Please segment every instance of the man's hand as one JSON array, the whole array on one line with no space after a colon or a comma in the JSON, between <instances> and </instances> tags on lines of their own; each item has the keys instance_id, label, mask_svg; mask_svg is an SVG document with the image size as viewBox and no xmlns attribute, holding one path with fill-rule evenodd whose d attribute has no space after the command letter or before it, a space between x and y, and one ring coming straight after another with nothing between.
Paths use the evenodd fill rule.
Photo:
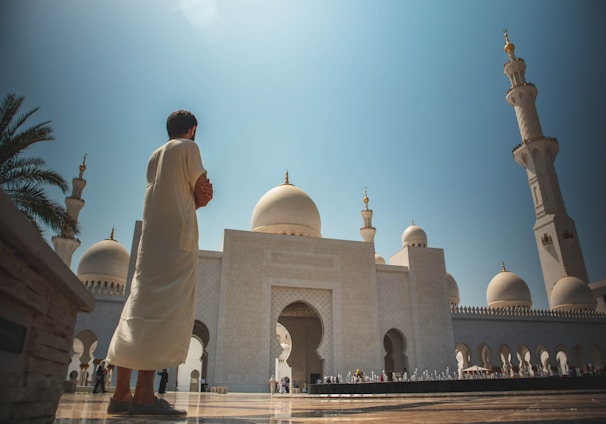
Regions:
<instances>
[{"instance_id":1,"label":"man's hand","mask_svg":"<svg viewBox=\"0 0 606 424\"><path fill-rule=\"evenodd\" d=\"M213 196L213 189L212 184L205 174L201 174L196 183L196 187L194 193L195 203L196 209L205 206L212 200Z\"/></svg>"}]
</instances>

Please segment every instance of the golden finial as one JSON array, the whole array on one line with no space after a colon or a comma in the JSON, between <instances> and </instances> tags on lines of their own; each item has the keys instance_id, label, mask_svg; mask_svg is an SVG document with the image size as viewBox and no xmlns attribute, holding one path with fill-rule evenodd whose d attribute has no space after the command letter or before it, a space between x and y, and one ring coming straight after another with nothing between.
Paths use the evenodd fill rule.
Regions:
<instances>
[{"instance_id":1,"label":"golden finial","mask_svg":"<svg viewBox=\"0 0 606 424\"><path fill-rule=\"evenodd\" d=\"M109 238L107 239L110 240L115 241L114 237L115 231L115 227L112 227L111 233Z\"/></svg>"},{"instance_id":2,"label":"golden finial","mask_svg":"<svg viewBox=\"0 0 606 424\"><path fill-rule=\"evenodd\" d=\"M565 277L568 277L569 275L566 267L564 267L564 271Z\"/></svg>"},{"instance_id":3,"label":"golden finial","mask_svg":"<svg viewBox=\"0 0 606 424\"><path fill-rule=\"evenodd\" d=\"M364 191L364 196L363 200L365 204L365 209L368 209L368 205L369 199L367 195L367 189L365 186Z\"/></svg>"},{"instance_id":4,"label":"golden finial","mask_svg":"<svg viewBox=\"0 0 606 424\"><path fill-rule=\"evenodd\" d=\"M412 222L411 226L415 226L414 218L412 218Z\"/></svg>"},{"instance_id":5,"label":"golden finial","mask_svg":"<svg viewBox=\"0 0 606 424\"><path fill-rule=\"evenodd\" d=\"M502 261L502 272L506 272L507 271L505 267L504 261Z\"/></svg>"},{"instance_id":6,"label":"golden finial","mask_svg":"<svg viewBox=\"0 0 606 424\"><path fill-rule=\"evenodd\" d=\"M285 180L283 184L284 185L292 185L289 181L289 173L287 169L285 176Z\"/></svg>"},{"instance_id":7,"label":"golden finial","mask_svg":"<svg viewBox=\"0 0 606 424\"><path fill-rule=\"evenodd\" d=\"M83 174L86 169L86 160L87 154L85 153L83 160L79 167L80 171L80 178L82 178Z\"/></svg>"},{"instance_id":8,"label":"golden finial","mask_svg":"<svg viewBox=\"0 0 606 424\"><path fill-rule=\"evenodd\" d=\"M505 38L506 42L504 47L504 51L510 56L513 56L515 50L515 46L514 44L510 42L507 29L504 29L503 31Z\"/></svg>"}]
</instances>

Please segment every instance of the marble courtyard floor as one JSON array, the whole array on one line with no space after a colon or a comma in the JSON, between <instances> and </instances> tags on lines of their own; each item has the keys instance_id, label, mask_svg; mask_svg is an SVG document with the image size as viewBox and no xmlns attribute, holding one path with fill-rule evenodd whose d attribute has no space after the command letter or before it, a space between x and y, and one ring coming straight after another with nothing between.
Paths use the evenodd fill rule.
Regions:
<instances>
[{"instance_id":1,"label":"marble courtyard floor","mask_svg":"<svg viewBox=\"0 0 606 424\"><path fill-rule=\"evenodd\" d=\"M228 394L168 392L164 398L177 407L188 411L188 416L180 418L157 418L110 415L106 413L109 395L85 393L63 394L57 410L55 424L105 424L158 422L191 424L198 423L222 423L226 424L261 423L289 424L302 423L485 423L606 423L606 391L590 392L523 392L380 395L294 395L235 393Z\"/></svg>"}]
</instances>

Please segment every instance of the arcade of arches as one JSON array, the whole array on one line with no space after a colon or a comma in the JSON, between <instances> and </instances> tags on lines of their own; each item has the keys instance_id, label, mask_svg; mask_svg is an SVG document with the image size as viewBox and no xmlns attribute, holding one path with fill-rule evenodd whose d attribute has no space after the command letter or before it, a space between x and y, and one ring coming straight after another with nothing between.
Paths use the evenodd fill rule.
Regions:
<instances>
[{"instance_id":1,"label":"arcade of arches","mask_svg":"<svg viewBox=\"0 0 606 424\"><path fill-rule=\"evenodd\" d=\"M594 370L604 368L603 357L601 352L597 346L593 345L586 349L580 345L574 345L570 351L565 346L557 345L551 352L544 344L539 344L533 349L525 344L520 344L514 351L507 343L500 344L494 352L487 344L481 343L475 350L475 356L471 349L466 343L459 343L455 349L459 378L463 371L475 365L482 371L498 373L505 376L568 375L572 369L583 374L590 373Z\"/></svg>"},{"instance_id":2,"label":"arcade of arches","mask_svg":"<svg viewBox=\"0 0 606 424\"><path fill-rule=\"evenodd\" d=\"M475 367L486 372L494 372L504 376L568 375L572 369L584 374L604 367L602 351L595 345L588 347L576 345L569 349L562 345L556 345L552 350L540 343L535 348L522 343L513 350L507 343L502 343L495 349L483 342L473 349L465 343L459 343L455 349L458 378L464 378L463 371ZM324 360L318 352L324 332L321 318L316 310L306 302L296 301L288 305L282 310L276 323L276 340L280 347L280 353L275 359L275 375L277 379L287 377L292 381L302 384L313 382L324 376ZM210 337L208 328L197 320L194 325L187 361L176 369L175 387L180 391L199 391L202 377L207 375L209 357L207 349ZM90 386L94 383L93 376L95 367L104 359L94 356L99 342L93 331L86 329L77 334L73 342L73 351L66 378L77 381L78 386ZM392 328L383 336L384 358L384 370L388 377L408 371L407 341L405 336L400 330ZM111 365L108 369L107 385L112 386L113 370Z\"/></svg>"}]
</instances>

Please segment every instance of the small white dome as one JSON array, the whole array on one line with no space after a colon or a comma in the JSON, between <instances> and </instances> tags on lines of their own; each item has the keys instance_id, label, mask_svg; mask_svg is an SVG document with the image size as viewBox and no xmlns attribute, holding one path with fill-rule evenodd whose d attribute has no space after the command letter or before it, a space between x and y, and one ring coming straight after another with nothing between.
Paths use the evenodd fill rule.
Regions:
<instances>
[{"instance_id":1,"label":"small white dome","mask_svg":"<svg viewBox=\"0 0 606 424\"><path fill-rule=\"evenodd\" d=\"M556 282L551 293L551 309L556 310L595 310L597 306L597 300L588 284L576 277L572 276L565 276Z\"/></svg>"},{"instance_id":2,"label":"small white dome","mask_svg":"<svg viewBox=\"0 0 606 424\"><path fill-rule=\"evenodd\" d=\"M421 227L417 226L413 222L411 226L410 226L403 232L402 237L402 247L412 246L423 247L427 247L427 236L425 232Z\"/></svg>"},{"instance_id":3,"label":"small white dome","mask_svg":"<svg viewBox=\"0 0 606 424\"><path fill-rule=\"evenodd\" d=\"M78 278L84 283L100 282L100 284L117 285L121 287L125 286L130 258L128 251L118 242L112 238L100 241L91 246L83 255L79 263L77 274Z\"/></svg>"},{"instance_id":4,"label":"small white dome","mask_svg":"<svg viewBox=\"0 0 606 424\"><path fill-rule=\"evenodd\" d=\"M459 304L460 300L459 293L459 289L455 279L454 278L451 274L447 272L446 277L448 288L449 297L449 301L451 305L456 306Z\"/></svg>"},{"instance_id":5,"label":"small white dome","mask_svg":"<svg viewBox=\"0 0 606 424\"><path fill-rule=\"evenodd\" d=\"M321 237L321 224L319 212L313 200L302 190L289 183L287 174L286 182L270 190L261 197L254 209L251 220L251 231L267 233L293 235L309 237Z\"/></svg>"},{"instance_id":6,"label":"small white dome","mask_svg":"<svg viewBox=\"0 0 606 424\"><path fill-rule=\"evenodd\" d=\"M380 255L376 253L375 254L375 264L386 264L386 260Z\"/></svg>"},{"instance_id":7,"label":"small white dome","mask_svg":"<svg viewBox=\"0 0 606 424\"><path fill-rule=\"evenodd\" d=\"M517 274L507 271L503 265L502 272L498 273L489 283L486 293L488 308L508 308L512 307L523 308L531 308L532 302L530 291L527 285Z\"/></svg>"}]
</instances>

